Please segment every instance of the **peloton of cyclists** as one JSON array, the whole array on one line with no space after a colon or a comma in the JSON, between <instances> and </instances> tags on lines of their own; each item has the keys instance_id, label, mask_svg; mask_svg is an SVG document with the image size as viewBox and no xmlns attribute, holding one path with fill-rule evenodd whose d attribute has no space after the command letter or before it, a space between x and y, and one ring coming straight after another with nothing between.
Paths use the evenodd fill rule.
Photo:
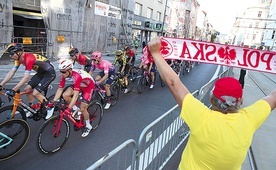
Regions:
<instances>
[{"instance_id":1,"label":"peloton of cyclists","mask_svg":"<svg viewBox=\"0 0 276 170\"><path fill-rule=\"evenodd\" d=\"M56 76L56 73L53 64L45 57L41 55L29 52L25 52L22 44L14 43L8 44L8 46L6 51L10 54L10 58L14 60L14 66L9 72L0 84L0 90L8 82L12 79L21 64L25 66L25 72L23 77L17 85L13 87L11 91L5 92L10 96L14 96L16 91L20 90L20 88L28 82L27 86L24 88L27 93L27 97L30 107L34 109L40 109L41 103L44 102L48 102L45 96L41 93L47 90L48 86L52 83ZM32 116L32 112L27 112L26 114L27 118ZM36 74L33 76L30 75L32 70L36 71ZM38 104L34 104L34 96L38 100Z\"/></svg>"},{"instance_id":2,"label":"peloton of cyclists","mask_svg":"<svg viewBox=\"0 0 276 170\"><path fill-rule=\"evenodd\" d=\"M85 71L80 69L73 69L73 63L71 60L67 59L62 59L59 64L59 69L61 76L60 80L59 87L56 92L55 96L52 102L56 102L61 96L64 98L68 105L64 112L68 114L72 114L74 106L76 107L75 104L78 99L80 91L81 93L82 91L82 97L80 107L80 112L83 114L86 125L86 126L81 136L86 137L90 132L92 128L89 118L89 114L87 110L88 104L90 102L95 86L95 82L91 75ZM73 84L71 85L63 92L63 88L64 88L66 82L66 78L70 78L73 80ZM50 114L47 118L51 117L51 115Z\"/></svg>"},{"instance_id":3,"label":"peloton of cyclists","mask_svg":"<svg viewBox=\"0 0 276 170\"><path fill-rule=\"evenodd\" d=\"M115 68L112 64L112 63L107 60L102 59L102 55L101 52L96 51L91 54L92 63L91 72L91 76L97 67L100 71L101 70L97 76L96 74L95 80L97 85L105 83L106 97L106 104L104 108L105 109L109 109L110 105L111 107L110 99L111 95L110 86L114 79L115 75Z\"/></svg>"},{"instance_id":4,"label":"peloton of cyclists","mask_svg":"<svg viewBox=\"0 0 276 170\"><path fill-rule=\"evenodd\" d=\"M122 75L124 79L124 85L126 85L122 88L125 88L124 92L125 94L128 93L128 89L126 88L128 84L128 80L127 78L129 70L129 65L126 61L126 59L124 55L123 56L123 51L121 50L117 50L116 52L116 56L114 60L113 64L115 67L117 62L119 66L119 68L117 72L118 75Z\"/></svg>"},{"instance_id":5,"label":"peloton of cyclists","mask_svg":"<svg viewBox=\"0 0 276 170\"><path fill-rule=\"evenodd\" d=\"M79 50L76 48L70 48L69 53L69 54L73 61L73 64L75 64L75 62L76 62L84 67L83 69L87 72L91 74L90 69L91 71L92 60L88 57L86 55L80 54Z\"/></svg>"}]
</instances>

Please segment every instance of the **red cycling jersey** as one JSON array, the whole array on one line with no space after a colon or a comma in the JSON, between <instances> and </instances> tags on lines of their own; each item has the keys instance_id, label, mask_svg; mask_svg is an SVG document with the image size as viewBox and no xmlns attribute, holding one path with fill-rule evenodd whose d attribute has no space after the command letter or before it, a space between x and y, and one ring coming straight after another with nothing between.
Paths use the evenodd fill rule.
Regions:
<instances>
[{"instance_id":1,"label":"red cycling jersey","mask_svg":"<svg viewBox=\"0 0 276 170\"><path fill-rule=\"evenodd\" d=\"M25 59L23 60L15 60L14 65L15 69L17 70L20 65L21 64L25 66L25 70L29 72L32 70L36 71L38 73L43 73L47 72L54 71L54 67L51 63L47 58L43 56L38 54L28 53L26 52L24 56L21 56Z\"/></svg>"},{"instance_id":2,"label":"red cycling jersey","mask_svg":"<svg viewBox=\"0 0 276 170\"><path fill-rule=\"evenodd\" d=\"M127 51L126 54L128 57L134 57L135 55L135 54L134 50L131 49Z\"/></svg>"},{"instance_id":3,"label":"red cycling jersey","mask_svg":"<svg viewBox=\"0 0 276 170\"><path fill-rule=\"evenodd\" d=\"M73 90L76 91L82 91L83 95L83 99L87 101L90 101L93 93L93 91L95 87L95 82L91 75L87 73L87 72L83 70L78 69L72 71L72 74L70 78L72 79L73 83ZM67 79L62 76L61 77L59 87L62 88L64 88L66 80Z\"/></svg>"},{"instance_id":4,"label":"red cycling jersey","mask_svg":"<svg viewBox=\"0 0 276 170\"><path fill-rule=\"evenodd\" d=\"M79 54L78 58L77 56L75 60L75 61L79 63L81 65L82 65L86 66L91 65L92 60L88 57L85 55Z\"/></svg>"}]
</instances>

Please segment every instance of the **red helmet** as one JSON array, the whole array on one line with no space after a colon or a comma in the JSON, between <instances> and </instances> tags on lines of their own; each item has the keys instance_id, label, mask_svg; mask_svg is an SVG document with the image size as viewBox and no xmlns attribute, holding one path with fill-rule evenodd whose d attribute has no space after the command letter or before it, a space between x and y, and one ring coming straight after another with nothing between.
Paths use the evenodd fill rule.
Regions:
<instances>
[{"instance_id":1,"label":"red helmet","mask_svg":"<svg viewBox=\"0 0 276 170\"><path fill-rule=\"evenodd\" d=\"M96 51L92 53L91 56L92 61L93 60L97 60L101 59L102 55L101 52Z\"/></svg>"}]
</instances>

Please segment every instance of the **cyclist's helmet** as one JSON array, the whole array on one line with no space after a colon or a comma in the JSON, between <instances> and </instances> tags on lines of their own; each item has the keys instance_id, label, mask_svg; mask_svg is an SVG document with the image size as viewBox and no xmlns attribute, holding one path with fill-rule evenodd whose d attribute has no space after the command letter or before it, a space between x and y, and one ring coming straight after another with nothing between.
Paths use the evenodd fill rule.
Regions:
<instances>
[{"instance_id":1,"label":"cyclist's helmet","mask_svg":"<svg viewBox=\"0 0 276 170\"><path fill-rule=\"evenodd\" d=\"M6 50L8 53L9 51L10 56L14 55L15 52L19 51L23 51L23 45L21 44L16 43L12 43L10 44L9 44Z\"/></svg>"},{"instance_id":2,"label":"cyclist's helmet","mask_svg":"<svg viewBox=\"0 0 276 170\"><path fill-rule=\"evenodd\" d=\"M123 52L122 50L116 50L116 56L120 56L124 53Z\"/></svg>"},{"instance_id":3,"label":"cyclist's helmet","mask_svg":"<svg viewBox=\"0 0 276 170\"><path fill-rule=\"evenodd\" d=\"M124 47L125 51L126 51L130 49L130 47L131 46L127 45Z\"/></svg>"},{"instance_id":4,"label":"cyclist's helmet","mask_svg":"<svg viewBox=\"0 0 276 170\"><path fill-rule=\"evenodd\" d=\"M69 54L71 57L80 52L79 51L77 48L70 48L69 53Z\"/></svg>"},{"instance_id":5,"label":"cyclist's helmet","mask_svg":"<svg viewBox=\"0 0 276 170\"><path fill-rule=\"evenodd\" d=\"M60 61L59 66L59 70L66 70L73 69L73 62L71 60L67 59L63 59L61 60Z\"/></svg>"},{"instance_id":6,"label":"cyclist's helmet","mask_svg":"<svg viewBox=\"0 0 276 170\"><path fill-rule=\"evenodd\" d=\"M96 51L92 53L91 56L92 61L93 60L97 60L101 59L102 55L101 52Z\"/></svg>"}]
</instances>

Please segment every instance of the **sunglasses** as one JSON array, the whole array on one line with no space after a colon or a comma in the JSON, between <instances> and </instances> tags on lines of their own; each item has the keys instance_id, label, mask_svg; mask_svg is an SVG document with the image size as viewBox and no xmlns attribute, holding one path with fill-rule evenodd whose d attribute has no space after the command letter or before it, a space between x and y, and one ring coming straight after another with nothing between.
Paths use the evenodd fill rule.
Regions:
<instances>
[{"instance_id":1,"label":"sunglasses","mask_svg":"<svg viewBox=\"0 0 276 170\"><path fill-rule=\"evenodd\" d=\"M68 71L61 70L60 69L60 73L64 74Z\"/></svg>"}]
</instances>

